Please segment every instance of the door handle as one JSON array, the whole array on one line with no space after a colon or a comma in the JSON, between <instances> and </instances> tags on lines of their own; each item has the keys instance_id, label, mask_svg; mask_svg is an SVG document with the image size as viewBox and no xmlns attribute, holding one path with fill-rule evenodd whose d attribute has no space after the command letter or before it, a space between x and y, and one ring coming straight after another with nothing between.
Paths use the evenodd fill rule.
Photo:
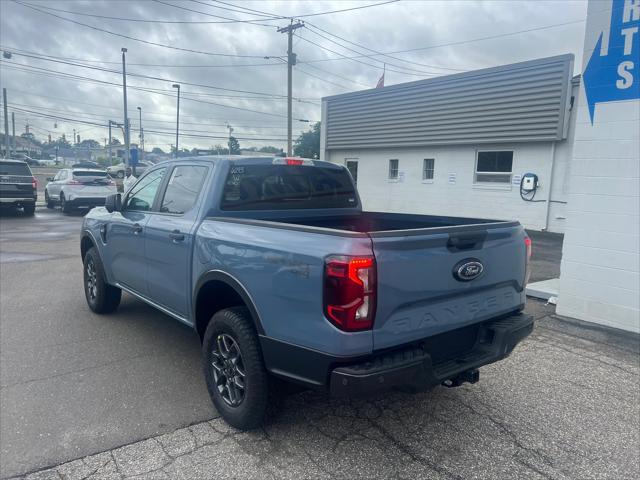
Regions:
<instances>
[{"instance_id":1,"label":"door handle","mask_svg":"<svg viewBox=\"0 0 640 480\"><path fill-rule=\"evenodd\" d=\"M172 231L169 235L169 236L173 241L175 243L179 242L184 241L185 236L177 229Z\"/></svg>"},{"instance_id":2,"label":"door handle","mask_svg":"<svg viewBox=\"0 0 640 480\"><path fill-rule=\"evenodd\" d=\"M137 223L135 223L132 227L134 235L137 235L141 233L143 229L141 225Z\"/></svg>"}]
</instances>

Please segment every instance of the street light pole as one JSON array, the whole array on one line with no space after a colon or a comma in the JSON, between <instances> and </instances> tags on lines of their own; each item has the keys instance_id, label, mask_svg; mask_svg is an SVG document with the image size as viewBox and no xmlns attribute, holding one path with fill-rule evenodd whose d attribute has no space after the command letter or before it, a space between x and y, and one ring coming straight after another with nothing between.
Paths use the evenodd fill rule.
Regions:
<instances>
[{"instance_id":1,"label":"street light pole","mask_svg":"<svg viewBox=\"0 0 640 480\"><path fill-rule=\"evenodd\" d=\"M127 99L126 76L126 70L125 55L127 51L127 48L121 48L122 55L123 87L124 111L124 123L125 157L125 165L128 167L130 164L130 152L129 127L127 105Z\"/></svg>"},{"instance_id":2,"label":"street light pole","mask_svg":"<svg viewBox=\"0 0 640 480\"><path fill-rule=\"evenodd\" d=\"M175 152L175 157L178 158L178 152L179 130L179 117L180 95L180 85L178 84L173 84L172 86L173 88L177 88L177 100L176 121L176 131Z\"/></svg>"},{"instance_id":3,"label":"street light pole","mask_svg":"<svg viewBox=\"0 0 640 480\"><path fill-rule=\"evenodd\" d=\"M140 160L142 160L142 157L144 153L144 140L142 124L142 110L140 106L137 107L137 108L139 112L139 148L141 152L140 155Z\"/></svg>"}]
</instances>

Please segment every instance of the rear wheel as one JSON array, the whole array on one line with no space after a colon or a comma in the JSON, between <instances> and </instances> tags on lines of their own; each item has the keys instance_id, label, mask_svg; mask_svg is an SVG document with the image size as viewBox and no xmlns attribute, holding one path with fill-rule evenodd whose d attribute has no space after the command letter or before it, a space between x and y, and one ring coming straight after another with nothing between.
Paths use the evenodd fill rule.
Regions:
<instances>
[{"instance_id":1,"label":"rear wheel","mask_svg":"<svg viewBox=\"0 0 640 480\"><path fill-rule=\"evenodd\" d=\"M35 210L36 206L35 203L31 203L33 204L29 204L23 205L23 210L25 215L29 216L33 216L35 214Z\"/></svg>"},{"instance_id":2,"label":"rear wheel","mask_svg":"<svg viewBox=\"0 0 640 480\"><path fill-rule=\"evenodd\" d=\"M269 377L263 363L261 351L256 333L248 310L242 306L222 310L214 315L208 325L203 340L203 353L204 371L208 390L214 405L225 421L234 427L243 430L257 428L264 421L269 401Z\"/></svg>"},{"instance_id":3,"label":"rear wheel","mask_svg":"<svg viewBox=\"0 0 640 480\"><path fill-rule=\"evenodd\" d=\"M49 209L53 209L54 207L54 203L51 198L50 198L47 190L45 190L45 197L46 207Z\"/></svg>"},{"instance_id":4,"label":"rear wheel","mask_svg":"<svg viewBox=\"0 0 640 480\"><path fill-rule=\"evenodd\" d=\"M91 247L84 256L84 288L86 300L91 310L97 313L109 313L115 311L119 305L121 298L121 290L107 283L106 278L101 260L95 248Z\"/></svg>"},{"instance_id":5,"label":"rear wheel","mask_svg":"<svg viewBox=\"0 0 640 480\"><path fill-rule=\"evenodd\" d=\"M69 213L71 210L71 208L66 199L63 193L60 196L60 201L61 209L63 213Z\"/></svg>"}]
</instances>

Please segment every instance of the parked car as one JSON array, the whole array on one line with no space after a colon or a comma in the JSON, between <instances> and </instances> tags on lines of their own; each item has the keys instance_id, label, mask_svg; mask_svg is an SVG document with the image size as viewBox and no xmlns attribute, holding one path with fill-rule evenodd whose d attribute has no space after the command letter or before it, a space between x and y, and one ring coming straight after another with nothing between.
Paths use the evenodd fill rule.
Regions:
<instances>
[{"instance_id":1,"label":"parked car","mask_svg":"<svg viewBox=\"0 0 640 480\"><path fill-rule=\"evenodd\" d=\"M81 168L100 169L104 169L101 165L95 162L89 161L81 161L81 162L73 164L71 168Z\"/></svg>"},{"instance_id":2,"label":"parked car","mask_svg":"<svg viewBox=\"0 0 640 480\"><path fill-rule=\"evenodd\" d=\"M107 166L107 171L111 176L119 178L124 178L126 166L124 162L108 167ZM139 162L136 166L136 175L140 175L144 173L152 164L145 162Z\"/></svg>"},{"instance_id":3,"label":"parked car","mask_svg":"<svg viewBox=\"0 0 640 480\"><path fill-rule=\"evenodd\" d=\"M15 208L22 207L26 215L32 216L35 212L37 197L37 181L33 175L29 166L25 161L2 159L0 161L0 205Z\"/></svg>"},{"instance_id":4,"label":"parked car","mask_svg":"<svg viewBox=\"0 0 640 480\"><path fill-rule=\"evenodd\" d=\"M10 159L18 160L23 161L29 165L30 166L41 166L41 163L37 160L33 159L27 155L23 153L15 153L10 155Z\"/></svg>"},{"instance_id":5,"label":"parked car","mask_svg":"<svg viewBox=\"0 0 640 480\"><path fill-rule=\"evenodd\" d=\"M533 317L523 313L531 243L519 222L437 216L364 212L351 175L345 167L322 161L294 158L197 158L168 161L148 170L126 195L110 195L104 207L93 209L84 219L81 236L85 298L91 310L100 314L116 310L123 290L195 329L202 343L204 372L210 396L219 413L230 424L242 430L258 426L263 419L271 396L279 391L273 379L284 380L339 396L364 395L399 386L429 387L441 384L452 387L479 381L478 367L503 359L533 330Z\"/></svg>"},{"instance_id":6,"label":"parked car","mask_svg":"<svg viewBox=\"0 0 640 480\"><path fill-rule=\"evenodd\" d=\"M104 206L106 197L117 192L116 183L110 178L105 170L78 168L60 169L55 177L46 179L50 182L45 186L45 201L48 209L54 208L58 203L64 213L68 213L72 208L85 207Z\"/></svg>"}]
</instances>

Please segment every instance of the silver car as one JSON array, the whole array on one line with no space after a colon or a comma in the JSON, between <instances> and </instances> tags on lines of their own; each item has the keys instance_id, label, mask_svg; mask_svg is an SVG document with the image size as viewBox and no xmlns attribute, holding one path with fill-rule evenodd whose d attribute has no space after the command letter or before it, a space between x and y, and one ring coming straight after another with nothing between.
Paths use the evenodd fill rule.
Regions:
<instances>
[{"instance_id":1,"label":"silver car","mask_svg":"<svg viewBox=\"0 0 640 480\"><path fill-rule=\"evenodd\" d=\"M126 165L122 161L122 163L107 167L107 172L113 177L124 178L125 174ZM146 169L154 165L147 162L141 162L139 161L136 166L136 174L138 176L146 171Z\"/></svg>"},{"instance_id":2,"label":"silver car","mask_svg":"<svg viewBox=\"0 0 640 480\"><path fill-rule=\"evenodd\" d=\"M48 178L49 183L45 186L45 200L48 208L54 208L58 203L65 214L75 207L86 207L103 206L108 195L117 193L116 183L111 179L105 170L81 168L72 168L68 169L62 169L52 178Z\"/></svg>"}]
</instances>

